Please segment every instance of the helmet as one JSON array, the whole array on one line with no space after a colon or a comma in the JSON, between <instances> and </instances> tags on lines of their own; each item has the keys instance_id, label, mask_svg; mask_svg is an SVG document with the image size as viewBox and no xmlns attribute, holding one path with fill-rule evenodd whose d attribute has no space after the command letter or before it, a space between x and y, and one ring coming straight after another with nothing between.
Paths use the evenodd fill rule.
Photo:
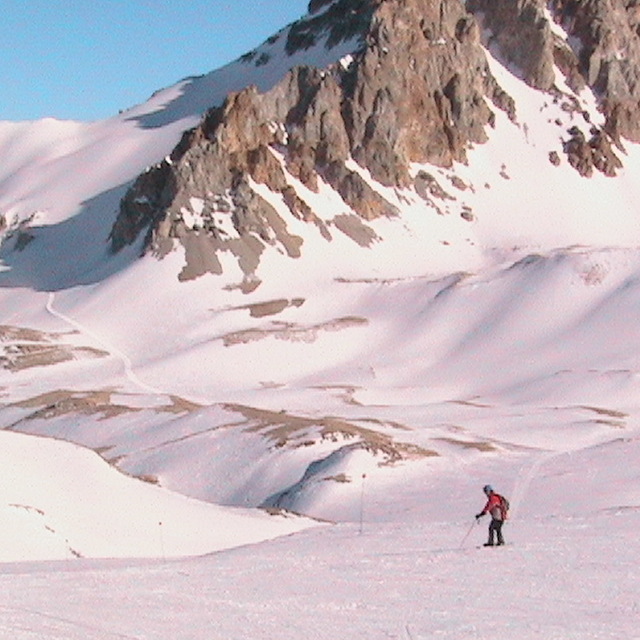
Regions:
<instances>
[{"instance_id":1,"label":"helmet","mask_svg":"<svg viewBox=\"0 0 640 640\"><path fill-rule=\"evenodd\" d=\"M491 485L486 485L483 487L483 491L486 493L490 493L493 492L493 489Z\"/></svg>"}]
</instances>

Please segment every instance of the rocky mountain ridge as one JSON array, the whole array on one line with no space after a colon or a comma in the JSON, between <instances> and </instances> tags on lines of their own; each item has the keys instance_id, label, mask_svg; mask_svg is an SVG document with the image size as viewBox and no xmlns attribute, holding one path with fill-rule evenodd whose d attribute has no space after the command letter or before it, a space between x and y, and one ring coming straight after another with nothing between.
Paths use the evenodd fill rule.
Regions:
<instances>
[{"instance_id":1,"label":"rocky mountain ridge","mask_svg":"<svg viewBox=\"0 0 640 640\"><path fill-rule=\"evenodd\" d=\"M398 209L374 184L418 194L427 209L448 197L447 189L467 189L462 180L443 186L428 171L414 171L416 165L447 167L466 160L468 146L484 143L498 109L517 122L516 104L491 74L486 49L507 63L529 84L581 117L582 124L563 132L563 150L570 164L586 178L596 170L612 177L621 166L620 154L625 139L639 141L640 69L639 6L635 0L586 1L500 0L312 0L309 15L288 30L286 51L353 41L353 53L326 68L296 67L268 92L261 93L253 86L229 95L222 105L212 108L196 128L187 132L169 157L140 176L122 201L120 213L111 233L111 247L114 252L146 233L144 247L163 257L181 242L187 255L181 279L222 272L221 253L231 253L247 279L251 280L268 245L295 259L302 254L304 238L291 232L277 208L254 187L261 184L282 201L290 213L329 242L338 230L363 247L378 239L367 221L400 215ZM292 181L316 194L324 182L341 196L345 208L328 221L318 216ZM588 113L582 113L574 93L586 86L595 92L606 121L602 128L593 125ZM559 153L549 149L550 162L560 163ZM266 64L266 60L248 57L245 64ZM566 86L558 86L556 69L560 70Z\"/></svg>"}]
</instances>

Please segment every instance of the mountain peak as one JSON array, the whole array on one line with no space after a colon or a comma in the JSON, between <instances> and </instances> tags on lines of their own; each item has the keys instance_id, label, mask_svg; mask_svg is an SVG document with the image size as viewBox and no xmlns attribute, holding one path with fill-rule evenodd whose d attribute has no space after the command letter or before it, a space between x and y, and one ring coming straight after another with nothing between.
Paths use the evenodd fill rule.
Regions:
<instances>
[{"instance_id":1,"label":"mountain peak","mask_svg":"<svg viewBox=\"0 0 640 640\"><path fill-rule=\"evenodd\" d=\"M379 194L357 170L347 166L352 159L382 185L407 188L414 184L409 165L419 162L446 166L465 159L465 147L471 142L483 143L493 115L484 98L501 108L510 108L510 102L492 77L480 45L477 25L460 2L368 2L361 0L338 0L313 7L315 17L292 26L287 42L297 41L299 46L313 46L310 34L330 33L323 46L330 47L345 39L354 41L353 54L326 68L302 67L291 70L277 85L263 94L252 88L230 95L222 106L211 110L197 128L187 133L170 158L140 178L123 201L120 217L111 236L114 250L133 240L143 228L150 228L148 240L161 255L178 239L187 247L197 242L199 255L206 251L209 263L204 270L220 273L217 251L233 251L246 275L251 275L266 244L277 244L291 257L299 256L302 239L291 235L271 204L250 186L255 181L282 197L292 214L316 226L328 241L332 233L290 184L287 174L317 194L319 181L325 181L344 200L349 229L357 229L357 243L367 236L365 220L398 214L397 208ZM195 231L184 221L184 212L194 198L203 203L203 223ZM226 214L234 228L215 222ZM202 270L186 268L183 277Z\"/></svg>"},{"instance_id":2,"label":"mountain peak","mask_svg":"<svg viewBox=\"0 0 640 640\"><path fill-rule=\"evenodd\" d=\"M585 177L597 170L612 177L622 165L614 147L640 136L636 75L640 67L639 39L630 37L638 13L619 0L606 3L546 2L539 0L506 1L482 0L337 0L310 2L308 16L289 27L285 52L325 50L350 43L350 53L327 65L295 67L264 93L251 86L229 95L223 104L210 110L197 128L187 132L170 157L140 177L124 199L110 239L115 252L147 230L145 246L164 256L179 241L187 252L181 279L222 272L220 252L231 252L245 277L254 278L262 255L269 245L290 257L301 257L305 236L290 231L279 207L330 242L338 230L363 247L380 239L367 222L383 217L403 217L397 201L384 195L384 189L407 191L407 197L420 199L425 210L439 210L432 193L447 194L429 172L415 170L415 166L451 167L466 162L469 148L485 143L500 111L517 123L517 104L494 76L488 58L493 55L532 88L544 93L580 120L569 128L561 147L570 165ZM341 208L328 221L309 204L303 191L317 195L324 184L338 196ZM578 94L587 86L597 94L605 125L597 126L582 105ZM560 164L559 151L549 148L549 162ZM626 29L630 42L617 38L618 28ZM470 221L474 215L466 209L461 215Z\"/></svg>"}]
</instances>

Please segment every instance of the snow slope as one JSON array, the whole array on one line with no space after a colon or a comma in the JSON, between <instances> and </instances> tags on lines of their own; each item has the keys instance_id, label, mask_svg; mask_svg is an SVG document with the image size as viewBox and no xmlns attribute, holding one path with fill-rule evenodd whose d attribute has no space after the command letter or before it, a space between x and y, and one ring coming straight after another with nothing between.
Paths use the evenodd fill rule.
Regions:
<instances>
[{"instance_id":1,"label":"snow slope","mask_svg":"<svg viewBox=\"0 0 640 640\"><path fill-rule=\"evenodd\" d=\"M189 499L124 475L105 463L98 455L65 442L0 431L0 483L2 487L0 546L0 562L28 560L86 557L170 557L200 554L263 540L295 531L312 523L298 518L286 518L247 510L223 508Z\"/></svg>"},{"instance_id":2,"label":"snow slope","mask_svg":"<svg viewBox=\"0 0 640 640\"><path fill-rule=\"evenodd\" d=\"M591 640L637 638L638 592L637 564L639 515L637 506L602 509L585 490L572 505L574 513L556 509L564 491L590 474L581 462L558 458L549 468L542 464L532 476L526 500L544 494L543 508L525 518L518 516L505 526L507 547L495 549L476 548L484 541L486 523L475 525L471 516L483 499L478 483L491 471L485 461L469 465L470 477L460 475L443 490L426 482L414 484L414 497L407 496L408 483L399 495L364 491L365 511L400 503L410 509L412 518L376 523L374 515L366 515L364 526L348 524L309 530L287 538L195 559L168 562L92 561L3 565L0 574L0 629L6 637L79 640L175 638L179 640L214 638L229 640L279 638L283 640L349 638L375 640L391 638L410 640L435 638ZM620 451L608 457L603 483L619 481ZM448 502L448 495L456 496L459 502ZM501 461L496 457L491 461L498 469Z\"/></svg>"},{"instance_id":3,"label":"snow slope","mask_svg":"<svg viewBox=\"0 0 640 640\"><path fill-rule=\"evenodd\" d=\"M328 49L321 37L316 46L288 55L284 49L290 26L283 29L254 51L250 60L240 59L206 75L184 79L173 86L156 92L147 102L131 108L108 120L88 123L48 119L32 122L0 122L0 147L3 153L3 163L0 169L0 212L11 226L17 226L23 220L35 216L33 221L43 225L51 225L79 214L82 206L104 194L117 190L117 196L102 206L103 212L112 215L126 186L149 165L158 162L174 148L184 131L196 125L205 111L221 104L230 92L238 91L252 84L262 91L268 90L294 66L312 64L322 67L335 62L359 45L353 42L346 42ZM110 216L109 229L114 220Z\"/></svg>"}]
</instances>

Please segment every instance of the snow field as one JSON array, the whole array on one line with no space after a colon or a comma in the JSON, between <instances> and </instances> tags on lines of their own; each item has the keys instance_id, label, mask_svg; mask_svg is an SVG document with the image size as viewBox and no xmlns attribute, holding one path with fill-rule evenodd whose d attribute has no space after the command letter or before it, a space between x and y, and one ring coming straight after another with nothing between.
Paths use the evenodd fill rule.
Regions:
<instances>
[{"instance_id":1,"label":"snow field","mask_svg":"<svg viewBox=\"0 0 640 640\"><path fill-rule=\"evenodd\" d=\"M228 640L280 638L326 640L346 635L353 639L420 638L513 639L595 640L638 637L635 622L639 607L636 571L638 512L634 511L587 518L547 518L505 527L511 544L501 549L476 549L484 539L484 526L475 527L464 548L458 546L468 528L466 523L423 523L419 525L368 525L360 535L358 525L343 525L308 532L245 549L223 552L207 558L151 565L76 561L64 565L6 566L0 577L4 587L0 605L0 628L19 640L36 637L97 640L115 637L143 639L170 637L178 639L221 638Z\"/></svg>"},{"instance_id":2,"label":"snow field","mask_svg":"<svg viewBox=\"0 0 640 640\"><path fill-rule=\"evenodd\" d=\"M276 517L254 511L223 508L184 497L123 475L108 465L96 454L64 442L0 431L1 476L2 494L0 498L3 525L0 531L0 562L81 557L166 557L195 555L261 540L272 535L281 535L312 524L299 518Z\"/></svg>"}]
</instances>

